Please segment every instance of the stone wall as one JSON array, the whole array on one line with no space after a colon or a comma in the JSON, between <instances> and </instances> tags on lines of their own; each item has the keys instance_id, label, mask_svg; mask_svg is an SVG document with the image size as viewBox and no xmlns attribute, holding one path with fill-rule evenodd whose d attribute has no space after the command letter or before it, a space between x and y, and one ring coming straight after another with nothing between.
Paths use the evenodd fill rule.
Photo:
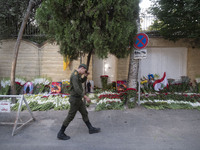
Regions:
<instances>
[{"instance_id":1,"label":"stone wall","mask_svg":"<svg viewBox=\"0 0 200 150\"><path fill-rule=\"evenodd\" d=\"M120 80L127 80L128 78L129 65L130 57L126 58L124 58L118 59L117 70L117 79Z\"/></svg>"},{"instance_id":2,"label":"stone wall","mask_svg":"<svg viewBox=\"0 0 200 150\"><path fill-rule=\"evenodd\" d=\"M26 77L29 79L31 78L39 75L39 70L38 51L38 47L30 42L22 41L18 55L16 70L16 76ZM13 51L15 44L16 40L2 40L0 44L0 77L10 77L11 71L12 62L13 58Z\"/></svg>"},{"instance_id":3,"label":"stone wall","mask_svg":"<svg viewBox=\"0 0 200 150\"><path fill-rule=\"evenodd\" d=\"M63 70L63 58L58 52L60 47L54 43L43 43L42 45L38 45L29 41L22 40L20 47L17 63L16 76L25 77L28 79L32 79L38 76L46 76L52 78L53 81L60 81L64 79L69 79L71 72L78 67L80 63L80 59L76 60L77 61L70 62L70 64L66 70ZM150 38L147 48L152 48L150 49L157 48L174 48L179 47L187 48L187 75L193 80L198 76L200 76L200 48L192 48L186 41L182 40L175 42L170 41L160 38ZM11 65L13 58L13 51L16 40L10 39L6 40L2 40L0 43L0 77L10 77L11 71ZM127 80L128 76L129 62L129 58L118 59L113 57L109 59L115 59L112 61L117 63L116 67L110 69L116 69L114 74L113 79L120 80ZM105 60L99 60L100 62L96 61L97 57L92 56L90 63L90 71L89 80L94 80L100 86L100 79L99 75L104 74L103 61ZM82 60L83 63L86 63L87 58L85 55ZM96 73L99 76L95 77Z\"/></svg>"},{"instance_id":4,"label":"stone wall","mask_svg":"<svg viewBox=\"0 0 200 150\"><path fill-rule=\"evenodd\" d=\"M193 80L197 77L200 77L200 48L191 48L191 46L188 50L188 58L187 67L188 65L187 72L188 76Z\"/></svg>"},{"instance_id":5,"label":"stone wall","mask_svg":"<svg viewBox=\"0 0 200 150\"><path fill-rule=\"evenodd\" d=\"M31 42L22 40L21 43L18 56L17 63L16 72L16 76L23 77L24 77L28 80L30 80L38 76L44 76L49 77L54 81L59 81L70 78L70 75L74 69L78 68L78 67L80 63L80 58L76 61L70 62L70 64L65 71L64 69L63 71L63 58L59 52L59 46L55 43L47 43L47 42L41 45L38 45ZM11 68L13 57L13 51L16 40L8 39L10 40L2 40L0 46L0 78L6 77L10 77L11 72ZM91 59L89 72L92 72L92 61ZM86 63L86 55L82 60L83 63ZM89 77L90 81L92 78L92 74L90 74Z\"/></svg>"}]
</instances>

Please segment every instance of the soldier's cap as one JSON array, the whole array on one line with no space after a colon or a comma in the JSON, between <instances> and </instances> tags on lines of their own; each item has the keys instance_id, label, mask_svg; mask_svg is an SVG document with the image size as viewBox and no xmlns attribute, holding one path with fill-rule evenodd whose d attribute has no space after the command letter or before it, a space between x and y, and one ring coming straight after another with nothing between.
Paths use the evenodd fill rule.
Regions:
<instances>
[{"instance_id":1,"label":"soldier's cap","mask_svg":"<svg viewBox=\"0 0 200 150\"><path fill-rule=\"evenodd\" d=\"M83 64L79 65L79 68L83 67L84 68L87 70L87 65Z\"/></svg>"}]
</instances>

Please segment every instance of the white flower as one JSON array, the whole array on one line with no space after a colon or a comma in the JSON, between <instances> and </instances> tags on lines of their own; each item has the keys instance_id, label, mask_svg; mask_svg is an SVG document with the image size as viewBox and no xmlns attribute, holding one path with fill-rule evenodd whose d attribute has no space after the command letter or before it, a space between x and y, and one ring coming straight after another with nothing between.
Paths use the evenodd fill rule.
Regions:
<instances>
[{"instance_id":1,"label":"white flower","mask_svg":"<svg viewBox=\"0 0 200 150\"><path fill-rule=\"evenodd\" d=\"M178 104L188 104L194 107L196 107L200 106L200 103L199 102L191 103L193 102L182 101L168 100L144 100L140 101L140 103L141 104L148 102L152 102L150 103L157 102L165 102L169 104L175 103Z\"/></svg>"},{"instance_id":2,"label":"white flower","mask_svg":"<svg viewBox=\"0 0 200 150\"><path fill-rule=\"evenodd\" d=\"M48 94L39 94L37 95L25 95L25 99L26 99L28 103L36 101L39 103L37 104L44 104L50 102L51 102L57 106L55 107L57 107L61 105L70 105L69 101L69 97L65 97L67 96L63 97L58 95L59 96L55 96ZM44 96L48 96L48 98L41 98Z\"/></svg>"},{"instance_id":3,"label":"white flower","mask_svg":"<svg viewBox=\"0 0 200 150\"><path fill-rule=\"evenodd\" d=\"M109 103L115 102L117 102L121 103L122 102L121 99L111 99L105 98L101 100L97 103L97 105L105 103L106 105L109 101Z\"/></svg>"},{"instance_id":4,"label":"white flower","mask_svg":"<svg viewBox=\"0 0 200 150\"><path fill-rule=\"evenodd\" d=\"M90 98L94 98L95 96L95 94L94 93L90 93L88 97Z\"/></svg>"},{"instance_id":5,"label":"white flower","mask_svg":"<svg viewBox=\"0 0 200 150\"><path fill-rule=\"evenodd\" d=\"M200 78L196 78L196 82L199 83L200 83Z\"/></svg>"},{"instance_id":6,"label":"white flower","mask_svg":"<svg viewBox=\"0 0 200 150\"><path fill-rule=\"evenodd\" d=\"M16 78L15 81L15 82L19 82L21 86L22 85L23 85L27 82L25 80L20 78Z\"/></svg>"},{"instance_id":7,"label":"white flower","mask_svg":"<svg viewBox=\"0 0 200 150\"><path fill-rule=\"evenodd\" d=\"M49 85L51 81L47 80L49 79L43 78L37 78L32 81L34 85L39 84Z\"/></svg>"},{"instance_id":8,"label":"white flower","mask_svg":"<svg viewBox=\"0 0 200 150\"><path fill-rule=\"evenodd\" d=\"M106 95L113 94L117 94L109 91L105 91L96 95L99 97L101 95Z\"/></svg>"},{"instance_id":9,"label":"white flower","mask_svg":"<svg viewBox=\"0 0 200 150\"><path fill-rule=\"evenodd\" d=\"M1 80L1 85L4 89L6 86L10 86L11 84L10 80Z\"/></svg>"}]
</instances>

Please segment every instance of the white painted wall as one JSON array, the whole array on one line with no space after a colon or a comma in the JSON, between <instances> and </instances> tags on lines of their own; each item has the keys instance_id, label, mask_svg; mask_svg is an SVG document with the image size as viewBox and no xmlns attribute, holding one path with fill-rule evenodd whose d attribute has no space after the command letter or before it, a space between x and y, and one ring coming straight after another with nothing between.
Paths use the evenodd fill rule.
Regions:
<instances>
[{"instance_id":1,"label":"white painted wall","mask_svg":"<svg viewBox=\"0 0 200 150\"><path fill-rule=\"evenodd\" d=\"M111 55L109 55L107 59L99 59L97 56L93 55L93 61L92 59L93 65L93 70L92 74L94 83L95 86L102 87L100 77L102 75L107 75L109 76L108 81L108 83L111 83L112 81L116 81L117 73L117 67L116 69L117 62L117 58L115 56Z\"/></svg>"},{"instance_id":2,"label":"white painted wall","mask_svg":"<svg viewBox=\"0 0 200 150\"><path fill-rule=\"evenodd\" d=\"M93 55L92 60L93 66L92 64L93 68L92 66L93 70L92 75L94 83L95 86L100 87L101 87L101 84L100 77L103 73L103 59L99 59L97 56Z\"/></svg>"},{"instance_id":3,"label":"white painted wall","mask_svg":"<svg viewBox=\"0 0 200 150\"><path fill-rule=\"evenodd\" d=\"M116 81L117 73L117 58L113 55L109 55L107 59L104 60L104 74L109 76L108 81L108 83L111 83L112 81Z\"/></svg>"},{"instance_id":4,"label":"white painted wall","mask_svg":"<svg viewBox=\"0 0 200 150\"><path fill-rule=\"evenodd\" d=\"M187 48L181 47L175 47L173 48L147 48L147 58L141 60L141 76L146 76L149 74L159 74L161 78L162 77L164 72L166 72L167 78L180 79L181 76L186 76L187 74Z\"/></svg>"}]
</instances>

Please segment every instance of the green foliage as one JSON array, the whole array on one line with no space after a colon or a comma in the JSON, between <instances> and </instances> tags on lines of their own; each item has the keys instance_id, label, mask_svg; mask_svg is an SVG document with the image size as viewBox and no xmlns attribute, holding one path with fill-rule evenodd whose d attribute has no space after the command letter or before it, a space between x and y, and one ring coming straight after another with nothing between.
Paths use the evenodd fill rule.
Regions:
<instances>
[{"instance_id":1,"label":"green foliage","mask_svg":"<svg viewBox=\"0 0 200 150\"><path fill-rule=\"evenodd\" d=\"M5 87L0 87L0 95L8 95L9 94L10 86L8 85Z\"/></svg>"},{"instance_id":2,"label":"green foliage","mask_svg":"<svg viewBox=\"0 0 200 150\"><path fill-rule=\"evenodd\" d=\"M156 16L158 20L155 21L152 27L156 29L160 29L160 34L166 38L170 40L176 41L177 40L181 38L193 38L193 41L197 43L197 45L200 40L200 36L199 38L200 32L200 18L199 14L200 6L200 1L196 0L175 0L171 1L167 0L151 0L154 4L151 8L151 13Z\"/></svg>"},{"instance_id":3,"label":"green foliage","mask_svg":"<svg viewBox=\"0 0 200 150\"><path fill-rule=\"evenodd\" d=\"M4 35L2 36L6 37L13 34L13 30L14 32L16 31L15 29L20 27L21 24L23 19L23 15L25 12L28 5L29 0L24 0L20 1L16 0L10 0L4 1L6 0L1 0L0 3L0 26L1 36Z\"/></svg>"},{"instance_id":4,"label":"green foliage","mask_svg":"<svg viewBox=\"0 0 200 150\"><path fill-rule=\"evenodd\" d=\"M12 37L16 37L18 34L21 24L23 20L24 15L26 12L29 2L29 0L6 0L0 0L0 39L3 39ZM27 26L26 28L30 28L28 29L29 30L25 29L24 34L29 35L27 36L22 37L24 38L33 41L41 43L41 39L43 42L45 39L45 37L41 37L31 36L33 34L37 34L39 33L38 26L34 23L35 17L36 8L38 7L41 2L41 0L34 0L34 6L28 19Z\"/></svg>"},{"instance_id":5,"label":"green foliage","mask_svg":"<svg viewBox=\"0 0 200 150\"><path fill-rule=\"evenodd\" d=\"M65 110L69 109L69 105L66 105L62 104L62 105L55 107L54 106L54 110Z\"/></svg>"},{"instance_id":6,"label":"green foliage","mask_svg":"<svg viewBox=\"0 0 200 150\"><path fill-rule=\"evenodd\" d=\"M140 105L144 106L145 108L152 109L158 109L156 110L163 109L194 109L194 107L190 106L192 105L186 104L177 104L175 103L169 104L165 102L158 102L150 103L152 102L148 102Z\"/></svg>"},{"instance_id":7,"label":"green foliage","mask_svg":"<svg viewBox=\"0 0 200 150\"><path fill-rule=\"evenodd\" d=\"M131 108L135 108L136 104L136 101L128 101L127 104L128 108L133 109Z\"/></svg>"},{"instance_id":8,"label":"green foliage","mask_svg":"<svg viewBox=\"0 0 200 150\"><path fill-rule=\"evenodd\" d=\"M128 106L128 108L134 108L136 105L137 90L133 88L127 88L126 90L120 93L121 100L123 101L123 104Z\"/></svg>"},{"instance_id":9,"label":"green foliage","mask_svg":"<svg viewBox=\"0 0 200 150\"><path fill-rule=\"evenodd\" d=\"M37 77L31 81L34 85L34 89L33 90L34 94L44 93L47 92L47 94L50 90L51 78L50 78L46 76L39 76Z\"/></svg>"},{"instance_id":10,"label":"green foliage","mask_svg":"<svg viewBox=\"0 0 200 150\"><path fill-rule=\"evenodd\" d=\"M42 84L38 84L34 85L34 90L33 88L34 94L44 93L47 92L47 94L50 90L50 86Z\"/></svg>"},{"instance_id":11,"label":"green foliage","mask_svg":"<svg viewBox=\"0 0 200 150\"><path fill-rule=\"evenodd\" d=\"M51 78L44 76L46 77L37 77L33 80L31 81L34 85L34 90L33 88L34 94L42 93L46 93L45 92L49 93L50 89ZM10 78L4 78L0 80L0 95L9 95L10 93ZM16 89L16 93L17 95L22 94L22 89L23 91L24 85L27 81L28 82L26 79L21 77L17 77L15 80Z\"/></svg>"},{"instance_id":12,"label":"green foliage","mask_svg":"<svg viewBox=\"0 0 200 150\"><path fill-rule=\"evenodd\" d=\"M34 102L30 102L29 105L30 109L33 111L44 111L52 109L55 107L55 104L51 103L53 102L49 102L42 104L38 104L38 102L36 101L32 101ZM19 106L19 103L17 103L10 109L13 111L17 111ZM22 107L22 111L26 109L26 107L24 104Z\"/></svg>"},{"instance_id":13,"label":"green foliage","mask_svg":"<svg viewBox=\"0 0 200 150\"><path fill-rule=\"evenodd\" d=\"M69 93L70 91L70 81L68 80L63 80L62 83L62 91L60 92L65 93Z\"/></svg>"},{"instance_id":14,"label":"green foliage","mask_svg":"<svg viewBox=\"0 0 200 150\"><path fill-rule=\"evenodd\" d=\"M97 105L95 109L96 111L107 110L120 110L125 109L123 107L123 103L111 102L113 103L104 103Z\"/></svg>"},{"instance_id":15,"label":"green foliage","mask_svg":"<svg viewBox=\"0 0 200 150\"><path fill-rule=\"evenodd\" d=\"M102 89L105 90L108 88L108 82L107 84L108 80L108 76L106 75L102 76L100 76L101 79Z\"/></svg>"},{"instance_id":16,"label":"green foliage","mask_svg":"<svg viewBox=\"0 0 200 150\"><path fill-rule=\"evenodd\" d=\"M57 1L53 0L43 0L41 7L37 9L36 18L37 22L42 30L48 37L50 39L56 40L60 47L60 53L64 56L69 56L70 60L78 59L80 52L86 53L90 52L94 49L95 54L101 58L106 58L108 53L113 54L118 57L125 57L130 52L127 50L128 46L133 46L133 38L137 32L136 19L138 15L139 7L139 0L101 0L103 1L93 0L82 1L76 0L73 1L69 0L61 0Z\"/></svg>"},{"instance_id":17,"label":"green foliage","mask_svg":"<svg viewBox=\"0 0 200 150\"><path fill-rule=\"evenodd\" d=\"M167 93L156 93L158 94L154 94L148 95L149 94L143 95L141 96L141 100L156 100L154 99L161 100L173 100L180 101L195 102L200 102L200 96L198 94L186 95L188 94L183 94Z\"/></svg>"}]
</instances>

